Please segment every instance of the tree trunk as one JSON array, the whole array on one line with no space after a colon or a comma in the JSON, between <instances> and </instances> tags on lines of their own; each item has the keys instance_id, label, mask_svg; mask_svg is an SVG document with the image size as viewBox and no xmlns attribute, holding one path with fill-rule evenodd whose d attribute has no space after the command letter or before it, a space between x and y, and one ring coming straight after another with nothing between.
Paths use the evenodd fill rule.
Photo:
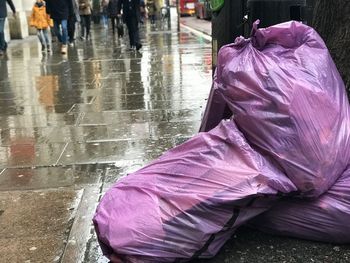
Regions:
<instances>
[{"instance_id":1,"label":"tree trunk","mask_svg":"<svg viewBox=\"0 0 350 263\"><path fill-rule=\"evenodd\" d=\"M350 96L350 0L315 0L315 6L313 14L313 19L312 23L314 27L322 37L326 43L329 50L332 56L343 79Z\"/></svg>"}]
</instances>

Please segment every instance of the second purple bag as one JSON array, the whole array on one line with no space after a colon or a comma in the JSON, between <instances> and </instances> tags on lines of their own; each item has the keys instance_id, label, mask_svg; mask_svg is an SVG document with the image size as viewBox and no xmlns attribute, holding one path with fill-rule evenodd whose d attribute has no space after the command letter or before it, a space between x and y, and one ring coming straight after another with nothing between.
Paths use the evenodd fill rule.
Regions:
<instances>
[{"instance_id":1,"label":"second purple bag","mask_svg":"<svg viewBox=\"0 0 350 263\"><path fill-rule=\"evenodd\" d=\"M252 223L255 227L263 231L274 234L289 236L318 241L340 243L349 243L350 241L350 176L350 166L337 181L329 190L329 191L315 200L302 200L294 198L286 198L281 200L271 209L262 215L255 218Z\"/></svg>"}]
</instances>

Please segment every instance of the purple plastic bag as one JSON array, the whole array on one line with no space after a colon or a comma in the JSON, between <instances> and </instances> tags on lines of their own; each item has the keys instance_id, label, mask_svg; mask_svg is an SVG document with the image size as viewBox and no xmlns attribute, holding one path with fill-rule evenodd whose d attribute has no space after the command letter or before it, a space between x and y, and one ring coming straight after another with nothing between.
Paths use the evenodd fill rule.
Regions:
<instances>
[{"instance_id":1,"label":"purple plastic bag","mask_svg":"<svg viewBox=\"0 0 350 263\"><path fill-rule=\"evenodd\" d=\"M237 125L249 142L261 152L275 160L300 191L300 196L316 197L328 190L343 172L350 160L350 109L343 82L324 43L317 33L311 28L298 22L288 22L263 29L256 29L256 23L250 40L238 38L234 44L224 46L219 52L217 69L213 88L201 129L203 131L219 122L225 105L232 111Z\"/></svg>"},{"instance_id":2,"label":"purple plastic bag","mask_svg":"<svg viewBox=\"0 0 350 263\"><path fill-rule=\"evenodd\" d=\"M223 121L219 126L207 133L201 133L183 144L169 151L149 165L117 182L103 197L97 209L94 221L99 240L104 253L108 258L113 253L126 262L180 262L197 257L212 257L232 234L236 228L257 215L269 209L281 193L287 194L297 190L288 178L271 165L267 160L253 150L247 143L232 121Z\"/></svg>"},{"instance_id":3,"label":"purple plastic bag","mask_svg":"<svg viewBox=\"0 0 350 263\"><path fill-rule=\"evenodd\" d=\"M169 151L149 165L117 182L103 197L97 209L94 219L95 228L104 254L109 258L114 255L126 262L136 263L173 262L183 262L198 257L204 258L213 256L238 227L250 221L258 227L269 232L325 241L348 242L350 187L349 170L344 172L350 163L350 110L343 83L323 42L313 29L297 22L288 22L264 29L254 29L250 41L239 37L235 43L224 47L219 52L218 65L210 98L202 125L202 130L219 125L208 132L201 133L183 144ZM234 114L234 120L219 122L230 112ZM313 201L300 197L314 197ZM296 191L300 196L292 198ZM320 224L324 230L317 231Z\"/></svg>"},{"instance_id":4,"label":"purple plastic bag","mask_svg":"<svg viewBox=\"0 0 350 263\"><path fill-rule=\"evenodd\" d=\"M321 196L316 200L300 200L291 198L287 198L279 201L270 210L254 219L252 223L255 227L263 231L274 234L284 235L318 241L338 243L349 243L350 241L350 177L350 167L325 194Z\"/></svg>"}]
</instances>

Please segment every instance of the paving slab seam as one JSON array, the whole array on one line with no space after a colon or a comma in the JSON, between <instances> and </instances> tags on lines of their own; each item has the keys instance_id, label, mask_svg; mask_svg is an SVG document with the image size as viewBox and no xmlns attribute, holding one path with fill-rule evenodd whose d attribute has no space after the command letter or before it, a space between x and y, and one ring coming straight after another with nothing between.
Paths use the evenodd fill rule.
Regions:
<instances>
[{"instance_id":1,"label":"paving slab seam","mask_svg":"<svg viewBox=\"0 0 350 263\"><path fill-rule=\"evenodd\" d=\"M55 164L57 166L59 162L59 161L63 155L69 143L70 142L67 142L64 147L62 151Z\"/></svg>"}]
</instances>

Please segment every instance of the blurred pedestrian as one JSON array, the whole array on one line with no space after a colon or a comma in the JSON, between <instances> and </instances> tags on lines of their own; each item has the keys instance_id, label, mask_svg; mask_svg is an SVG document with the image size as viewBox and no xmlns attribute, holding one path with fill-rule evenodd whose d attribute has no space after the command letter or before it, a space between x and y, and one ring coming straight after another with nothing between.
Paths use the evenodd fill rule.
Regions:
<instances>
[{"instance_id":1,"label":"blurred pedestrian","mask_svg":"<svg viewBox=\"0 0 350 263\"><path fill-rule=\"evenodd\" d=\"M46 9L46 5L44 1L42 0L36 0L36 1L32 9L32 11L29 22L30 26L35 27L37 30L37 35L41 44L42 48L42 52L45 52L47 49L47 52L51 52L51 42L49 36L49 31L50 27L53 27L53 22L49 15L47 14Z\"/></svg>"},{"instance_id":2,"label":"blurred pedestrian","mask_svg":"<svg viewBox=\"0 0 350 263\"><path fill-rule=\"evenodd\" d=\"M50 15L54 22L54 25L55 33L58 39L61 44L61 53L63 54L67 54L68 32L67 26L68 22L68 17L73 14L73 11L72 0L46 0L46 9L47 11Z\"/></svg>"},{"instance_id":3,"label":"blurred pedestrian","mask_svg":"<svg viewBox=\"0 0 350 263\"><path fill-rule=\"evenodd\" d=\"M142 44L140 42L139 32L140 12L140 0L120 0L118 3L118 16L120 16L121 12L122 9L123 11L123 19L127 25L129 36L130 45L130 49L132 49L136 48L137 51L141 49L142 48Z\"/></svg>"},{"instance_id":4,"label":"blurred pedestrian","mask_svg":"<svg viewBox=\"0 0 350 263\"><path fill-rule=\"evenodd\" d=\"M108 9L107 7L108 15L111 21L112 30L113 36L115 33L115 29L116 27L120 21L118 21L118 2L122 0L110 0L108 4Z\"/></svg>"},{"instance_id":5,"label":"blurred pedestrian","mask_svg":"<svg viewBox=\"0 0 350 263\"><path fill-rule=\"evenodd\" d=\"M148 16L150 20L152 25L154 25L156 20L156 14L157 10L156 5L154 1L155 0L148 0L147 3Z\"/></svg>"},{"instance_id":6,"label":"blurred pedestrian","mask_svg":"<svg viewBox=\"0 0 350 263\"><path fill-rule=\"evenodd\" d=\"M107 0L101 0L100 7L101 17L103 26L106 28L108 28L108 7L109 1Z\"/></svg>"},{"instance_id":7,"label":"blurred pedestrian","mask_svg":"<svg viewBox=\"0 0 350 263\"><path fill-rule=\"evenodd\" d=\"M7 44L5 40L5 36L4 31L5 21L7 17L7 9L6 2L10 7L13 13L13 16L16 17L16 10L12 0L0 0L0 53L1 57L5 52L6 54Z\"/></svg>"},{"instance_id":8,"label":"blurred pedestrian","mask_svg":"<svg viewBox=\"0 0 350 263\"><path fill-rule=\"evenodd\" d=\"M146 16L146 7L145 2L146 1L142 0L140 2L140 20L141 24L145 24L144 23Z\"/></svg>"},{"instance_id":9,"label":"blurred pedestrian","mask_svg":"<svg viewBox=\"0 0 350 263\"><path fill-rule=\"evenodd\" d=\"M74 45L75 39L76 23L79 23L80 21L79 8L77 1L78 0L72 0L73 13L69 15L68 20L68 37L69 45L72 46Z\"/></svg>"},{"instance_id":10,"label":"blurred pedestrian","mask_svg":"<svg viewBox=\"0 0 350 263\"><path fill-rule=\"evenodd\" d=\"M79 11L81 22L81 39L84 40L84 39L88 40L90 36L91 19L92 9L91 0L79 0Z\"/></svg>"}]
</instances>

